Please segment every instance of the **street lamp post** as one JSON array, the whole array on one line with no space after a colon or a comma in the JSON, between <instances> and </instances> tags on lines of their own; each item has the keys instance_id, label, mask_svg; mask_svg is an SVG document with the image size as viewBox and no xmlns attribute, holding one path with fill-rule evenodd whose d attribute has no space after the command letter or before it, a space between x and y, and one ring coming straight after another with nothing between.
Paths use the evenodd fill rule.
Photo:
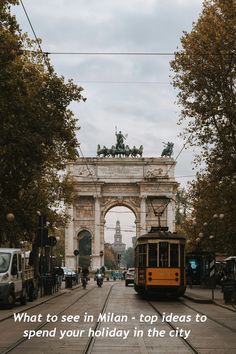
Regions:
<instances>
[{"instance_id":1,"label":"street lamp post","mask_svg":"<svg viewBox=\"0 0 236 354\"><path fill-rule=\"evenodd\" d=\"M76 270L77 282L78 282L80 281L79 276L79 250L77 249L75 249L74 252L76 263Z\"/></svg>"},{"instance_id":2,"label":"street lamp post","mask_svg":"<svg viewBox=\"0 0 236 354\"><path fill-rule=\"evenodd\" d=\"M9 234L10 238L9 236L10 240L10 247L13 247L13 239L12 241L13 236L11 228L11 224L13 223L15 219L15 215L11 212L9 212L8 214L7 212L6 218L9 223L10 230Z\"/></svg>"}]
</instances>

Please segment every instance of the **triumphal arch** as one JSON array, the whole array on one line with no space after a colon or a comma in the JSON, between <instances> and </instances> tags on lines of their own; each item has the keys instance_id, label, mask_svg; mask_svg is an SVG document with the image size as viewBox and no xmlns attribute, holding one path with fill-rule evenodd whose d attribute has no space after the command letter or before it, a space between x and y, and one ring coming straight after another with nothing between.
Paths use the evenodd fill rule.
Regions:
<instances>
[{"instance_id":1,"label":"triumphal arch","mask_svg":"<svg viewBox=\"0 0 236 354\"><path fill-rule=\"evenodd\" d=\"M175 162L171 157L172 150L164 153L159 157L142 157L143 147L130 149L128 145L124 146L122 136L119 142L118 137L119 131L117 135L117 144L109 149L98 146L97 157L79 158L75 162L68 164L68 171L73 182L75 192L73 202L68 209L70 220L67 226L65 237L66 265L72 268L76 268L78 260L74 253L75 249L79 251L79 241L83 242L84 237L85 246L89 247L90 259L90 265L93 270L99 268L103 263L105 216L110 209L116 206L124 206L130 209L135 214L136 232L136 237L149 231L152 226L168 226L170 231L175 231L175 194L177 187L174 174Z\"/></svg>"}]
</instances>

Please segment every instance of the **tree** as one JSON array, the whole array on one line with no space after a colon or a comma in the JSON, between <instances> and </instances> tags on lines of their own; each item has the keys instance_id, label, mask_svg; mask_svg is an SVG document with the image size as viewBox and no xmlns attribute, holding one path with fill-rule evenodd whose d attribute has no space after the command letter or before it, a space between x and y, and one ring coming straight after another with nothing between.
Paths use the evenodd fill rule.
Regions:
<instances>
[{"instance_id":1,"label":"tree","mask_svg":"<svg viewBox=\"0 0 236 354\"><path fill-rule=\"evenodd\" d=\"M1 167L0 174L0 231L2 239L7 228L6 214L10 211L15 214L14 227L14 232L17 238L24 238L32 240L37 222L37 210L46 215L51 223L65 220L65 214L61 212L63 203L67 203L70 199L72 188L68 177L58 172L63 170L67 161L76 157L76 148L78 144L76 137L77 121L72 112L68 107L72 101L84 100L81 87L77 87L71 80L67 82L56 74L49 60L37 47L37 43L29 39L27 35L21 32L15 18L11 15L10 6L18 4L18 0L2 0L0 7L0 43L1 48L0 55L0 160Z\"/></svg>"},{"instance_id":2,"label":"tree","mask_svg":"<svg viewBox=\"0 0 236 354\"><path fill-rule=\"evenodd\" d=\"M124 256L124 260L126 264L126 267L129 268L134 266L134 251L133 247L129 247L125 252Z\"/></svg>"},{"instance_id":3,"label":"tree","mask_svg":"<svg viewBox=\"0 0 236 354\"><path fill-rule=\"evenodd\" d=\"M236 20L236 4L235 0L205 0L203 6L203 11L200 17L190 33L185 32L181 40L182 46L182 50L176 53L175 58L170 64L175 74L173 78L173 85L179 89L178 97L180 106L182 104L182 115L181 120L188 119L185 138L191 139L191 143L199 144L204 150L203 158L208 159L212 152L218 156L229 161L235 160L236 154L236 130L235 117L236 97L235 93L236 77L236 36L235 32Z\"/></svg>"},{"instance_id":4,"label":"tree","mask_svg":"<svg viewBox=\"0 0 236 354\"><path fill-rule=\"evenodd\" d=\"M198 177L197 181L193 182L190 191L190 200L193 205L193 216L197 217L199 224L212 219L212 213L224 213L226 218L224 222L225 228L222 234L223 242L218 241L220 247L229 252L236 248L235 236L236 190L236 118L236 40L236 0L205 0L203 4L203 10L197 22L193 24L192 32L184 34L181 39L182 49L176 53L175 58L171 63L171 67L174 73L173 84L179 91L177 100L182 107L180 123L188 122L183 135L190 145L197 145L201 147L201 153L196 160L196 164L204 159L205 169Z\"/></svg>"},{"instance_id":5,"label":"tree","mask_svg":"<svg viewBox=\"0 0 236 354\"><path fill-rule=\"evenodd\" d=\"M185 189L186 188L178 188L176 195L176 225L181 225L185 219L186 219L189 206L188 195Z\"/></svg>"},{"instance_id":6,"label":"tree","mask_svg":"<svg viewBox=\"0 0 236 354\"><path fill-rule=\"evenodd\" d=\"M117 255L112 248L110 244L105 244L104 251L104 265L105 265L107 269L112 269L110 270L117 269L118 269Z\"/></svg>"},{"instance_id":7,"label":"tree","mask_svg":"<svg viewBox=\"0 0 236 354\"><path fill-rule=\"evenodd\" d=\"M204 249L212 250L213 246L218 253L233 254L236 252L236 241L235 237L236 221L235 217L236 213L236 186L232 185L234 193L230 194L223 184L220 184L213 178L211 174L206 174L202 175L198 175L197 180L192 182L189 192L189 199L191 200L193 209L193 217L196 222L196 236L201 232L204 234L201 243ZM224 218L221 220L212 218L214 214L218 215L223 214ZM188 222L185 226L185 230L188 230L187 234L190 236L189 230L191 230L187 225L192 224ZM214 240L209 240L209 235L214 235Z\"/></svg>"}]
</instances>

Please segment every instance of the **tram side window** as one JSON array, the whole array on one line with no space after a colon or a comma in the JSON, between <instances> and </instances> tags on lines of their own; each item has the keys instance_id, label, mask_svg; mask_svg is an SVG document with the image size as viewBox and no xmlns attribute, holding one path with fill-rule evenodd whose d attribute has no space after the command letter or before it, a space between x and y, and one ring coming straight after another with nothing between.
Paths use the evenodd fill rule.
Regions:
<instances>
[{"instance_id":1,"label":"tram side window","mask_svg":"<svg viewBox=\"0 0 236 354\"><path fill-rule=\"evenodd\" d=\"M139 253L138 266L141 267L146 267L146 245L139 245Z\"/></svg>"},{"instance_id":2,"label":"tram side window","mask_svg":"<svg viewBox=\"0 0 236 354\"><path fill-rule=\"evenodd\" d=\"M178 249L179 251L179 245L177 244L170 244L170 267L178 267L179 265L179 254Z\"/></svg>"},{"instance_id":3,"label":"tram side window","mask_svg":"<svg viewBox=\"0 0 236 354\"><path fill-rule=\"evenodd\" d=\"M168 242L160 242L159 245L159 267L163 268L168 267L168 244L169 246Z\"/></svg>"},{"instance_id":4,"label":"tram side window","mask_svg":"<svg viewBox=\"0 0 236 354\"><path fill-rule=\"evenodd\" d=\"M157 244L149 244L148 247L148 266L151 267L157 267Z\"/></svg>"}]
</instances>

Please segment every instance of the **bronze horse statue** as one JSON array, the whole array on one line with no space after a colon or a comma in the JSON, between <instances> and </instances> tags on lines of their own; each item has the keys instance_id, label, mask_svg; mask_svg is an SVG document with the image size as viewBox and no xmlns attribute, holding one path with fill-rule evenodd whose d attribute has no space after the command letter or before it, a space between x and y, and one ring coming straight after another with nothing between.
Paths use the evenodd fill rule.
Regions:
<instances>
[{"instance_id":1,"label":"bronze horse statue","mask_svg":"<svg viewBox=\"0 0 236 354\"><path fill-rule=\"evenodd\" d=\"M163 157L171 157L171 156L173 152L174 143L170 142L166 143L163 143L165 147L164 148L161 155Z\"/></svg>"}]
</instances>

